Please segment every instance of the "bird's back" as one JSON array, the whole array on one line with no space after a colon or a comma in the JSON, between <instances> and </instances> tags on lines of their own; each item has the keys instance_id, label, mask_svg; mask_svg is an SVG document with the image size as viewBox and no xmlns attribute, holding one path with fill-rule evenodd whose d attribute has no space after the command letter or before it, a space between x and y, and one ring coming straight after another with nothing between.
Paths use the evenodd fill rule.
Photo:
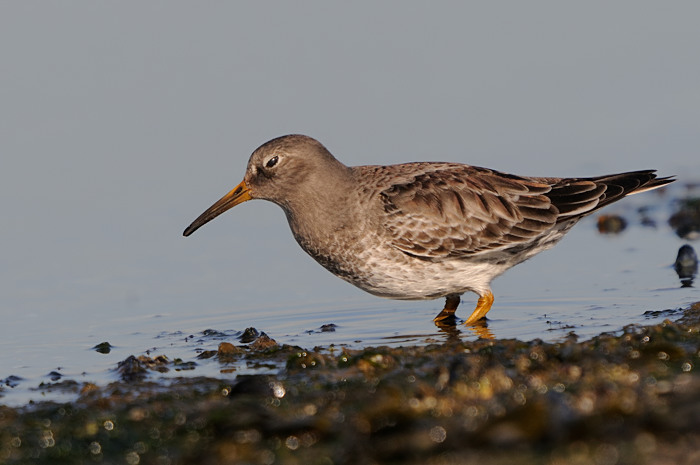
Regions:
<instances>
[{"instance_id":1,"label":"bird's back","mask_svg":"<svg viewBox=\"0 0 700 465\"><path fill-rule=\"evenodd\" d=\"M355 167L356 172L365 184L368 195L373 195L381 205L381 226L385 228L391 245L412 256L432 260L447 258L484 256L493 252L505 252L518 253L529 245L540 247L543 243L555 242L582 217L630 194L650 190L672 182L671 178L657 178L654 171L648 170L588 178L536 178L511 175L493 170L460 164L423 162L397 165Z\"/></svg>"}]
</instances>

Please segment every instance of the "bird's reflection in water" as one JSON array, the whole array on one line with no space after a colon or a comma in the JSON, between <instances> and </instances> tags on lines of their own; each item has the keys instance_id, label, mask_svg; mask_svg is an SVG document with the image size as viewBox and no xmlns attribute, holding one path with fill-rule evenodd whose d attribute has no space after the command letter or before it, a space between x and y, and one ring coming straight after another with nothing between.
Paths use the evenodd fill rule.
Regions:
<instances>
[{"instance_id":1,"label":"bird's reflection in water","mask_svg":"<svg viewBox=\"0 0 700 465\"><path fill-rule=\"evenodd\" d=\"M440 333L446 334L449 341L454 341L466 336L475 336L479 339L487 339L491 340L495 339L495 336L488 326L486 319L484 318L471 325L467 325L459 324L455 318L451 318L449 319L440 321L435 323Z\"/></svg>"},{"instance_id":2,"label":"bird's reflection in water","mask_svg":"<svg viewBox=\"0 0 700 465\"><path fill-rule=\"evenodd\" d=\"M696 253L692 247L692 246L686 244L680 248L674 265L674 268L678 275L681 282L681 287L692 287L693 282L698 270L698 261Z\"/></svg>"}]
</instances>

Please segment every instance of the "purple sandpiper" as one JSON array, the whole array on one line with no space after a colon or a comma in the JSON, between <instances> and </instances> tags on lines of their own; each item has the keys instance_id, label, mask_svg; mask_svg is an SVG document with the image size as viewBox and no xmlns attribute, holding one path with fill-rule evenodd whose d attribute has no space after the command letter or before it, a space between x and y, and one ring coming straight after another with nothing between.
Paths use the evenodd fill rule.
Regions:
<instances>
[{"instance_id":1,"label":"purple sandpiper","mask_svg":"<svg viewBox=\"0 0 700 465\"><path fill-rule=\"evenodd\" d=\"M331 273L372 294L388 298L409 300L446 298L444 309L434 318L437 325L453 320L462 294L470 290L479 296L477 306L464 323L472 326L489 312L494 299L490 286L492 280L510 268L553 246L583 217L628 195L661 187L673 181L671 177L657 178L654 169L587 178L523 177L459 163L420 162L383 166L345 166L315 139L302 135L288 135L266 142L252 153L242 182L198 217L184 232L185 237L227 210L247 200L262 199L274 202L283 209L295 239L306 252Z\"/></svg>"}]
</instances>

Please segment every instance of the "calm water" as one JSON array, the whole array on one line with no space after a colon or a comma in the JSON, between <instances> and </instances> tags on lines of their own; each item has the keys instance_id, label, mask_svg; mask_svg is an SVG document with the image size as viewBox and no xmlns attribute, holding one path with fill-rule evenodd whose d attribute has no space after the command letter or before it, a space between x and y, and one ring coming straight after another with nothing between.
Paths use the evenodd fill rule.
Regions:
<instances>
[{"instance_id":1,"label":"calm water","mask_svg":"<svg viewBox=\"0 0 700 465\"><path fill-rule=\"evenodd\" d=\"M589 176L651 167L685 181L699 180L700 112L699 3L670 8L650 0L607 4L604 16L594 3L562 3L542 5L458 2L439 4L415 1L368 3L217 2L206 5L171 0L165 10L158 2L141 3L137 15L129 2L0 2L0 213L0 380L21 377L1 392L0 402L16 405L44 395L32 390L54 370L67 379L105 383L113 380L116 363L132 354L159 353L192 361L198 350L215 348L221 339L200 335L209 327L236 342L236 333L252 325L281 342L306 347L336 345L418 344L446 338L431 323L443 302L399 302L374 298L330 275L305 255L293 240L279 207L263 202L247 202L185 239L181 231L204 209L239 182L251 150L272 137L299 131L318 138L342 161L351 165L433 160L462 162L532 176ZM555 248L510 271L494 282L495 301L489 326L496 337L555 340L572 330L584 338L631 323L653 322L644 311L680 307L699 299L695 288L681 289L671 266L682 243L666 226L668 199L644 193L609 208L626 216L631 226L620 236L599 236L593 217L581 223ZM636 206L654 204L657 229L639 227ZM204 361L191 374L218 375L218 363ZM116 348L106 356L90 349L105 340ZM468 295L459 316L464 317L477 298ZM334 333L315 331L329 322L338 326Z\"/></svg>"},{"instance_id":2,"label":"calm water","mask_svg":"<svg viewBox=\"0 0 700 465\"><path fill-rule=\"evenodd\" d=\"M342 346L357 348L379 345L406 345L445 341L448 336L433 325L432 318L441 308L442 301L406 302L386 300L369 296L334 278L304 256L293 255L298 248L292 241L283 241L284 253L266 252L264 247L281 233L289 234L280 212L272 235L255 224L248 226L256 231L244 248L230 247L231 238L178 237L188 248L216 240L217 256L209 266L218 286L224 284L221 294L200 288L173 291L180 295L192 292L184 304L168 306L169 297L125 295L120 310L109 312L96 307L85 314L70 315L70 301L56 301L53 307L18 316L0 344L0 367L3 380L11 375L22 378L6 384L1 401L14 406L38 399L73 399L73 394L46 393L36 387L42 382L50 382L50 372L59 372L65 378L104 384L116 379L115 364L130 355L151 354L197 361L196 370L171 372L164 377L188 375L235 376L219 373L222 368L215 360L195 360L198 351L215 349L223 339L237 344L241 330L253 326L280 342L304 348ZM667 226L671 194L634 196L607 211L621 214L630 224L620 235L600 235L596 228L596 217L586 218L556 247L515 268L493 282L496 301L490 314L489 328L497 338L541 339L554 342L572 331L584 338L632 324L651 324L674 315L650 316L644 312L679 308L700 299L697 288L681 288L679 279L671 266L683 241ZM656 221L656 227L642 226L637 207L651 204L648 216ZM459 316L466 317L477 297L466 294ZM115 346L110 354L100 354L91 348L104 340ZM202 230L226 230L232 225L216 221ZM473 339L477 337L470 329L458 328L460 338ZM320 326L332 323L337 326L334 332L322 332ZM237 374L251 370L243 366L236 366ZM300 266L299 273L290 272L289 266ZM206 329L217 330L216 335L204 335ZM252 275L257 282L246 282L246 275ZM682 195L681 185L671 191ZM193 281L207 278L195 275Z\"/></svg>"}]
</instances>

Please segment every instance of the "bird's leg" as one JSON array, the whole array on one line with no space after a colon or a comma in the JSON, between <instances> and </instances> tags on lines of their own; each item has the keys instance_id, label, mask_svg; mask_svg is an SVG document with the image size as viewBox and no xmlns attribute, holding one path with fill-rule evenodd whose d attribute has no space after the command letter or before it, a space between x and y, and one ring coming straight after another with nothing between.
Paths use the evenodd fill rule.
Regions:
<instances>
[{"instance_id":1,"label":"bird's leg","mask_svg":"<svg viewBox=\"0 0 700 465\"><path fill-rule=\"evenodd\" d=\"M442 311L434 318L434 322L437 323L442 322L447 319L453 318L456 310L460 302L460 296L455 294L450 295L446 296L446 300L445 305Z\"/></svg>"},{"instance_id":2,"label":"bird's leg","mask_svg":"<svg viewBox=\"0 0 700 465\"><path fill-rule=\"evenodd\" d=\"M475 309L468 319L465 321L465 325L474 325L478 321L484 317L490 309L493 303L494 299L493 295L489 290L485 294L480 296L478 300L477 305Z\"/></svg>"}]
</instances>

